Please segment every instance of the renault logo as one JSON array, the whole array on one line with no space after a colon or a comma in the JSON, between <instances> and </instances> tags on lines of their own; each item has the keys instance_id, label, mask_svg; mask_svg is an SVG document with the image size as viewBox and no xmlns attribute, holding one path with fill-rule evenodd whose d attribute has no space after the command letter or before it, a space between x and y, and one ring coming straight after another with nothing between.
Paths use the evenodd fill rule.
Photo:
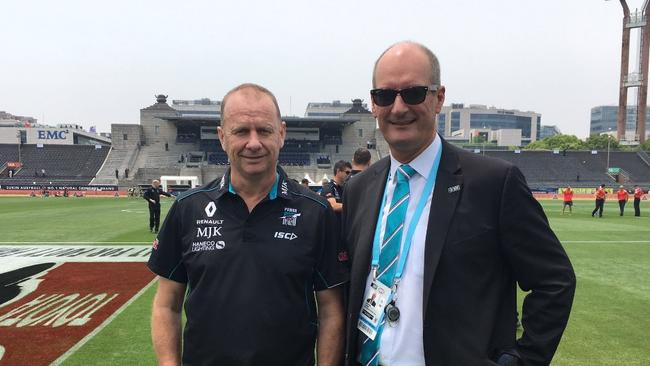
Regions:
<instances>
[{"instance_id":1,"label":"renault logo","mask_svg":"<svg viewBox=\"0 0 650 366\"><path fill-rule=\"evenodd\" d=\"M213 217L217 209L215 203L211 201L208 204L205 208L205 212L208 218L209 217Z\"/></svg>"}]
</instances>

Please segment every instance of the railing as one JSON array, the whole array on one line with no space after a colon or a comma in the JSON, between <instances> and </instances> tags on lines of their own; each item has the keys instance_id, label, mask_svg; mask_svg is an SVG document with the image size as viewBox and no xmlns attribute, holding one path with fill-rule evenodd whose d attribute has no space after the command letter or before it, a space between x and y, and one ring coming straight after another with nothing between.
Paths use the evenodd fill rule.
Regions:
<instances>
[{"instance_id":1,"label":"railing","mask_svg":"<svg viewBox=\"0 0 650 366\"><path fill-rule=\"evenodd\" d=\"M650 155L647 155L649 154L642 150L637 152L637 156L647 165L650 167Z\"/></svg>"}]
</instances>

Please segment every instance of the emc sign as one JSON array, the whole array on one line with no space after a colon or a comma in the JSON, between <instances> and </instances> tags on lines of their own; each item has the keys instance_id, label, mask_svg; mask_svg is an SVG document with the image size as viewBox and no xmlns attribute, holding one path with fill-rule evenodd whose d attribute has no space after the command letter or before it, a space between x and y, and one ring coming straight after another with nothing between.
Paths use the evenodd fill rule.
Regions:
<instances>
[{"instance_id":1,"label":"emc sign","mask_svg":"<svg viewBox=\"0 0 650 366\"><path fill-rule=\"evenodd\" d=\"M40 140L66 140L67 138L68 130L38 130L37 133L37 138Z\"/></svg>"}]
</instances>

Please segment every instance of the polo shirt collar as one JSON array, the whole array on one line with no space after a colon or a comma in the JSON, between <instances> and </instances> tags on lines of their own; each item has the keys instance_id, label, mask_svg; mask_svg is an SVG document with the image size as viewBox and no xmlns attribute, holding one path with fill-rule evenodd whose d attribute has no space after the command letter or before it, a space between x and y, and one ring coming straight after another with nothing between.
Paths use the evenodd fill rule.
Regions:
<instances>
[{"instance_id":1,"label":"polo shirt collar","mask_svg":"<svg viewBox=\"0 0 650 366\"><path fill-rule=\"evenodd\" d=\"M289 185L291 182L286 175L282 168L278 166L276 172L276 176L275 181L267 197L270 200L275 200L278 196L289 200ZM219 187L216 193L216 199L220 198L223 194L228 193L238 195L230 180L231 169L229 167L225 173L218 182Z\"/></svg>"}]
</instances>

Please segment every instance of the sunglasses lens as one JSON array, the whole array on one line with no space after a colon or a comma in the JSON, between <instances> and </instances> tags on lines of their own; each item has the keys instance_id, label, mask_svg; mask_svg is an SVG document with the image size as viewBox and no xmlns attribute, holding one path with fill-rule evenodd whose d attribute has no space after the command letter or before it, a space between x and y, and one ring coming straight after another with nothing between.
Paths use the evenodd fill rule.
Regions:
<instances>
[{"instance_id":1,"label":"sunglasses lens","mask_svg":"<svg viewBox=\"0 0 650 366\"><path fill-rule=\"evenodd\" d=\"M397 94L399 93L402 99L406 104L415 105L422 103L426 98L427 93L429 89L425 86L417 86L404 89L400 91L393 89L375 89L371 91L372 100L377 105L383 107L392 105L395 101Z\"/></svg>"},{"instance_id":2,"label":"sunglasses lens","mask_svg":"<svg viewBox=\"0 0 650 366\"><path fill-rule=\"evenodd\" d=\"M388 106L393 104L398 92L392 89L375 89L371 91L371 95L374 103L379 106Z\"/></svg>"},{"instance_id":3,"label":"sunglasses lens","mask_svg":"<svg viewBox=\"0 0 650 366\"><path fill-rule=\"evenodd\" d=\"M428 89L427 87L420 86L414 87L403 89L400 93L403 101L407 104L412 105L416 105L421 103L425 100Z\"/></svg>"}]
</instances>

